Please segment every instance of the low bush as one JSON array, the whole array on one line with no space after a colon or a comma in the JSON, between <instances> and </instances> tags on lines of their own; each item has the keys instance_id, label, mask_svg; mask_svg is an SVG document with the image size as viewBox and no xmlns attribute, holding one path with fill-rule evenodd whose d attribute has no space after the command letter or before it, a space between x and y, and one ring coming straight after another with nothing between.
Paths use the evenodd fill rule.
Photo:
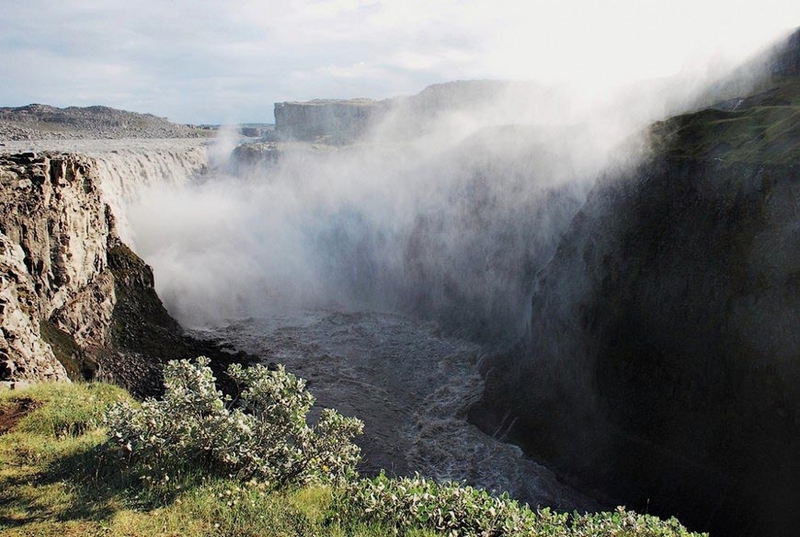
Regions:
<instances>
[{"instance_id":1,"label":"low bush","mask_svg":"<svg viewBox=\"0 0 800 537\"><path fill-rule=\"evenodd\" d=\"M335 517L347 519L360 519L395 527L400 535L421 528L456 536L489 535L553 535L541 531L550 526L563 526L567 516L553 513L548 510L537 513L505 495L496 497L483 490L461 485L457 483L438 483L418 476L411 478L390 478L382 474L374 479L354 481L338 490L333 501Z\"/></svg>"},{"instance_id":2,"label":"low bush","mask_svg":"<svg viewBox=\"0 0 800 537\"><path fill-rule=\"evenodd\" d=\"M316 399L305 389L305 382L279 366L273 371L261 365L245 368L236 364L229 366L228 375L241 386L241 394L234 400L217 390L208 358L200 357L194 363L184 360L169 362L164 370L165 392L162 400L149 399L139 405L124 402L112 407L107 414L110 439L121 447L135 466L147 474L185 470L224 476L235 476L243 480L257 479L275 488L312 482L338 482L354 475L361 451L351 440L364 429L361 420L345 417L331 409L324 409L314 426L308 425L307 416Z\"/></svg>"},{"instance_id":3,"label":"low bush","mask_svg":"<svg viewBox=\"0 0 800 537\"><path fill-rule=\"evenodd\" d=\"M635 514L620 507L614 512L582 515L552 512L548 509L534 510L513 500L506 494L494 496L486 491L451 482L439 484L419 476L411 478L390 478L382 474L376 478L353 481L335 491L332 503L331 519L341 523L350 520L359 520L393 528L396 534L405 535L423 529L454 537L481 536L590 537L612 536L619 537L700 537L684 528L675 518L665 521L651 516Z\"/></svg>"}]
</instances>

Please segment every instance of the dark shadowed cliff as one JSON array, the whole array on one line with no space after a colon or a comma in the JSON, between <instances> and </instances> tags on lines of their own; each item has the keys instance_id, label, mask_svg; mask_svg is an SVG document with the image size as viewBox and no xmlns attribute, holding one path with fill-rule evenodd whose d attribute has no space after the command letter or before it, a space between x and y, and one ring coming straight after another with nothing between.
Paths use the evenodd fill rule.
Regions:
<instances>
[{"instance_id":1,"label":"dark shadowed cliff","mask_svg":"<svg viewBox=\"0 0 800 537\"><path fill-rule=\"evenodd\" d=\"M799 37L797 33L777 56L761 91L721 106L677 117L652 127L653 154L633 170L610 172L598 181L551 260L535 279L530 336L515 352L488 363L485 398L471 410L471 418L487 431L508 430L507 437L560 470L562 475L615 501L658 514L674 514L690 525L720 535L797 535L794 513L800 495L800 212L800 81L797 77Z\"/></svg>"}]
</instances>

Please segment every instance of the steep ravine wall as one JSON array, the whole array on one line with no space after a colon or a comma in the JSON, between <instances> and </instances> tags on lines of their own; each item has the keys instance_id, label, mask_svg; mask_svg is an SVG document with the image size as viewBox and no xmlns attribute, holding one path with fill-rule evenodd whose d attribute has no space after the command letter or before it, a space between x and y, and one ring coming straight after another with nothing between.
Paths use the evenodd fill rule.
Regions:
<instances>
[{"instance_id":1,"label":"steep ravine wall","mask_svg":"<svg viewBox=\"0 0 800 537\"><path fill-rule=\"evenodd\" d=\"M634 169L610 170L598 180L560 242L553 258L534 278L529 336L510 354L485 361L486 387L483 400L471 410L470 418L486 431L500 431L581 487L593 488L616 502L661 515L676 515L691 527L729 536L797 536L795 513L800 495L800 132L800 79L795 66L800 65L800 30L761 59L762 79L738 99L656 123L650 130L651 153Z\"/></svg>"},{"instance_id":2,"label":"steep ravine wall","mask_svg":"<svg viewBox=\"0 0 800 537\"><path fill-rule=\"evenodd\" d=\"M19 309L13 307L14 301L8 303L4 312L4 324L14 317L27 314L29 326L17 328L23 333L6 332L4 337L9 344L6 349L4 379L18 380L61 379L67 377L64 367L53 359L52 349L41 339L40 324L58 318L61 329L72 333L77 344L99 346L105 345L105 332L97 326L106 324L110 317L114 299L113 288L107 285L107 244L114 225L94 181L89 176L90 160L63 156L38 157L33 153L4 157L2 161L2 203L0 207L0 223L7 254L22 261L25 271L19 271L19 264L2 277L17 280L16 304L22 306L19 299L32 290L33 296L27 296L27 307ZM19 340L35 342L30 355L15 351L14 342ZM90 288L112 291L106 300L94 300L94 292L81 293ZM57 373L42 375L34 364L45 364ZM83 293L90 303L77 299Z\"/></svg>"},{"instance_id":3,"label":"steep ravine wall","mask_svg":"<svg viewBox=\"0 0 800 537\"><path fill-rule=\"evenodd\" d=\"M219 363L242 358L229 356L208 345L187 338L176 321L170 317L155 293L153 275L149 267L122 242L116 232L114 216L100 189L99 165L95 159L74 154L26 154L0 156L0 239L2 246L0 285L2 339L0 346L0 381L64 380L71 378L101 378L123 384L139 395L158 392L160 384L160 366L165 360L207 354L217 358Z\"/></svg>"},{"instance_id":4,"label":"steep ravine wall","mask_svg":"<svg viewBox=\"0 0 800 537\"><path fill-rule=\"evenodd\" d=\"M601 490L618 500L660 515L676 514L686 523L724 535L794 535L797 530L791 515L800 491L800 319L798 215L800 210L800 170L790 165L742 164L659 158L628 174L612 178L592 193L546 268L536 277L530 338L513 354L489 363L484 400L471 411L471 418L486 430L497 430L499 424L509 424L508 437L582 485Z\"/></svg>"}]
</instances>

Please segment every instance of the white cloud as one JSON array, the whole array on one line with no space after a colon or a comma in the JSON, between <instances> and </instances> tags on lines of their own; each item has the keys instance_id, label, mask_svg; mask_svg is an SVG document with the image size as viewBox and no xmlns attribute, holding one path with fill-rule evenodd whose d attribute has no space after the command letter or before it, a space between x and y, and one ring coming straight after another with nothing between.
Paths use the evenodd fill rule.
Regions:
<instances>
[{"instance_id":1,"label":"white cloud","mask_svg":"<svg viewBox=\"0 0 800 537\"><path fill-rule=\"evenodd\" d=\"M785 0L742 1L564 0L560 1L478 0L244 0L234 3L217 0L136 1L118 0L5 0L0 17L0 52L6 77L0 91L0 104L15 105L44 100L56 105L79 104L92 97L102 104L121 107L150 102L159 109L147 110L181 121L265 121L272 101L320 96L360 96L379 97L419 91L425 84L463 78L511 78L576 83L590 91L637 79L669 75L690 65L705 66L707 61L741 58L780 32L800 23L800 2ZM314 88L299 87L302 81L313 82Z\"/></svg>"}]
</instances>

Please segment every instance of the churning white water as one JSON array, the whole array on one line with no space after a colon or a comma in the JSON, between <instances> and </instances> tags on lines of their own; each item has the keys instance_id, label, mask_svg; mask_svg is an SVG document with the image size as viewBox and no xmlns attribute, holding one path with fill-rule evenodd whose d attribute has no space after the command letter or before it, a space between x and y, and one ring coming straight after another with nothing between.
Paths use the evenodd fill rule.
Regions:
<instances>
[{"instance_id":1,"label":"churning white water","mask_svg":"<svg viewBox=\"0 0 800 537\"><path fill-rule=\"evenodd\" d=\"M365 453L361 473L373 474L384 468L387 472L407 475L416 472L440 480L453 480L499 492L506 491L531 503L569 509L589 509L596 506L593 501L557 481L553 473L524 455L519 448L502 442L502 431L497 432L499 439L488 436L466 420L467 409L481 395L483 386L477 367L487 350L475 344L447 337L441 334L436 323L418 321L402 315L369 311L347 311L336 309L306 309L267 317L247 319L227 325L192 332L197 336L261 356L265 362L281 363L300 377L305 378L319 405L335 408L345 414L359 417L365 424L365 434L356 440Z\"/></svg>"}]
</instances>

